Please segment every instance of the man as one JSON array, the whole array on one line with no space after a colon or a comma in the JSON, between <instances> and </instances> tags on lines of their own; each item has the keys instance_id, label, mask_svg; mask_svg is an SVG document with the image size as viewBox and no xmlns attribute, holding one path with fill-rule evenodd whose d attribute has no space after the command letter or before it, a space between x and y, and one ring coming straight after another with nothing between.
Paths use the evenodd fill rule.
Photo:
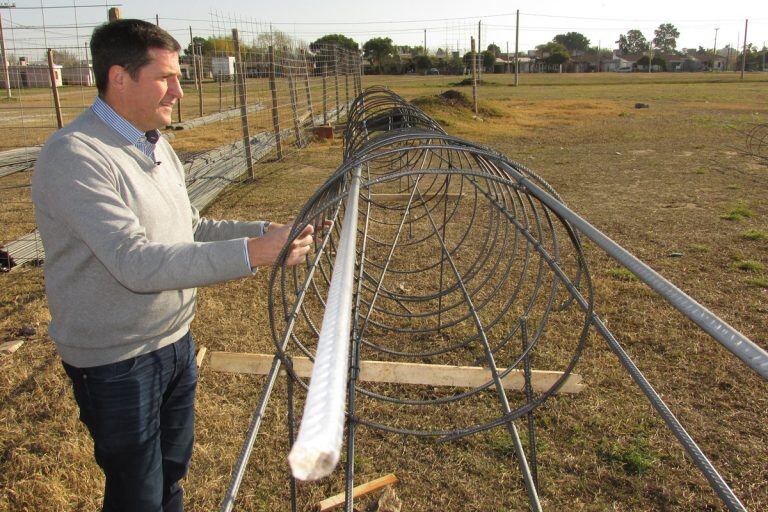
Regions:
<instances>
[{"instance_id":1,"label":"man","mask_svg":"<svg viewBox=\"0 0 768 512\"><path fill-rule=\"evenodd\" d=\"M193 444L194 400L197 376L190 326L195 311L195 287L252 275L254 267L273 264L287 240L291 226L261 222L216 221L200 218L187 197L182 164L157 129L170 124L173 106L183 95L179 82L179 43L160 28L139 20L119 20L96 28L91 40L93 66L99 95L92 107L48 140L37 161L32 187L37 222L46 253L45 278L51 318L49 330L72 383L81 418L94 440L95 459L106 476L103 511L183 511L182 492L178 482L187 472ZM290 245L285 261L291 266L302 261L310 248L314 229L310 226Z\"/></svg>"}]
</instances>

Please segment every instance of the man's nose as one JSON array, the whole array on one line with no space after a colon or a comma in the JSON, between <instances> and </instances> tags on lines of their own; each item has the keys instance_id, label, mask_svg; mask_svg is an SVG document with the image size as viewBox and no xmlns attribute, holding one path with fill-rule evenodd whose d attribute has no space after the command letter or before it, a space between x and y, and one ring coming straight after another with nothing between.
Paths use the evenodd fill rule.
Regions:
<instances>
[{"instance_id":1,"label":"man's nose","mask_svg":"<svg viewBox=\"0 0 768 512\"><path fill-rule=\"evenodd\" d=\"M168 94L178 99L182 99L184 95L179 79L176 77L169 80L169 85Z\"/></svg>"}]
</instances>

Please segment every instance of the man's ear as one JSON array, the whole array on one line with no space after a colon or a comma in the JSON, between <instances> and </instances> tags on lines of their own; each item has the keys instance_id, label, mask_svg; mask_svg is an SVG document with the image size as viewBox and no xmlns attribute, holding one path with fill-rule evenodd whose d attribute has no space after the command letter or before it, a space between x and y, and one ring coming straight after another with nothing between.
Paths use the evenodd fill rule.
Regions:
<instances>
[{"instance_id":1,"label":"man's ear","mask_svg":"<svg viewBox=\"0 0 768 512\"><path fill-rule=\"evenodd\" d=\"M114 65L109 68L108 75L108 82L113 89L123 91L126 85L126 81L130 79L130 76L127 70L123 67L119 65Z\"/></svg>"}]
</instances>

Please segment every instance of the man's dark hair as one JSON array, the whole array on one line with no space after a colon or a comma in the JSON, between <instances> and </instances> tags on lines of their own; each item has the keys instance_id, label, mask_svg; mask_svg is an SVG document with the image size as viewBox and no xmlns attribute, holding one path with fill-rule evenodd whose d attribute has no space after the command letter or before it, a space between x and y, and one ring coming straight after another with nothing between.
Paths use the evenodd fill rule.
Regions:
<instances>
[{"instance_id":1,"label":"man's dark hair","mask_svg":"<svg viewBox=\"0 0 768 512\"><path fill-rule=\"evenodd\" d=\"M179 43L167 32L153 24L138 19L120 19L101 25L95 29L91 38L90 46L96 85L101 96L106 92L108 80L108 71L114 65L119 65L125 68L133 79L137 79L140 69L151 61L147 50L152 49L162 49L179 52L181 48Z\"/></svg>"}]
</instances>

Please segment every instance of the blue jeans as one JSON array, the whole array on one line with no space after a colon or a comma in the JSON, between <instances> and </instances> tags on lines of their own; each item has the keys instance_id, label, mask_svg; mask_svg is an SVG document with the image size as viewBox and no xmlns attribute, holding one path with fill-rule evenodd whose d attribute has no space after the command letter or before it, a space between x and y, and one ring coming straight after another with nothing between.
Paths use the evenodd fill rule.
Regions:
<instances>
[{"instance_id":1,"label":"blue jeans","mask_svg":"<svg viewBox=\"0 0 768 512\"><path fill-rule=\"evenodd\" d=\"M181 340L153 352L130 359L97 367L77 368L64 363L65 370L72 381L75 397L80 409L80 419L87 427L94 442L95 458L106 476L103 512L183 512L183 492L178 482L187 474L194 438L194 408L197 373L194 341L188 332Z\"/></svg>"}]
</instances>

